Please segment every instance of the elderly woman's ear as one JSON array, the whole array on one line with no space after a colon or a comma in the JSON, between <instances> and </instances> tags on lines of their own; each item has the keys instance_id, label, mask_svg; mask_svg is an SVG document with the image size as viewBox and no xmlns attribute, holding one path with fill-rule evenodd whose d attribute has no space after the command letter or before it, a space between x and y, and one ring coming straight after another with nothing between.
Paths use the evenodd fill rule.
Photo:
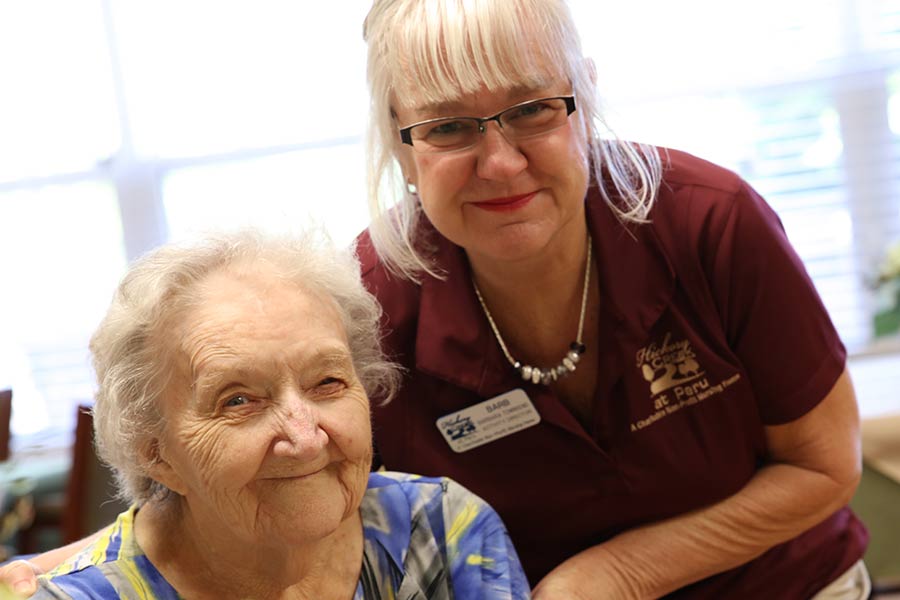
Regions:
<instances>
[{"instance_id":1,"label":"elderly woman's ear","mask_svg":"<svg viewBox=\"0 0 900 600\"><path fill-rule=\"evenodd\" d=\"M147 475L152 479L160 483L173 492L182 495L187 491L183 481L165 457L165 453L159 438L153 438L145 443L142 447L141 454L145 464Z\"/></svg>"}]
</instances>

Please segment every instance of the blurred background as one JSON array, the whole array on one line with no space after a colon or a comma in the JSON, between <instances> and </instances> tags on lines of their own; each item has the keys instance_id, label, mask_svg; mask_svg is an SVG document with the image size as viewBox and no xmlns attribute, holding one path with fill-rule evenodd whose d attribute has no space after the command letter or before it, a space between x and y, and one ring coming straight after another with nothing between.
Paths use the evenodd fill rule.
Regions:
<instances>
[{"instance_id":1,"label":"blurred background","mask_svg":"<svg viewBox=\"0 0 900 600\"><path fill-rule=\"evenodd\" d=\"M314 221L323 223L337 242L347 244L368 224L364 184L363 139L367 108L362 24L369 0L306 3L289 0L1 0L0 15L0 389L13 388L12 449L67 447L71 442L78 404L89 403L94 388L85 346L128 262L156 245L209 227L253 224L276 231ZM573 0L569 3L581 26L585 53L594 58L611 125L621 137L682 149L736 170L754 185L778 211L851 354L864 417L900 414L900 348L895 331L900 327L900 252L889 253L900 238L900 0L632 0L628 2Z\"/></svg>"}]
</instances>

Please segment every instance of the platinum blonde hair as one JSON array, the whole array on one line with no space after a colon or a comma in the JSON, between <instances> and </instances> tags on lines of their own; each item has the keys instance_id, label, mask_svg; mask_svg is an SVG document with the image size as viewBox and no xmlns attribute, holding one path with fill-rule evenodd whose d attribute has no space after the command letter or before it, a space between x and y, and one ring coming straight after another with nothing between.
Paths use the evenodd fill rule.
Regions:
<instances>
[{"instance_id":1,"label":"platinum blonde hair","mask_svg":"<svg viewBox=\"0 0 900 600\"><path fill-rule=\"evenodd\" d=\"M140 259L130 268L115 293L108 311L89 343L98 385L93 411L96 444L99 456L115 470L120 496L131 502L144 502L167 489L149 477L148 471L155 444L165 425L158 406L170 380L174 350L165 337L187 308L198 304L198 286L212 274L227 269L252 269L262 264L271 265L280 276L306 292L329 298L339 313L346 333L356 373L369 396L390 400L399 385L399 370L384 358L380 344L380 306L362 285L359 266L352 250L338 250L324 236L312 231L290 236L268 236L249 229L237 232L213 234L193 242L161 246Z\"/></svg>"},{"instance_id":2,"label":"platinum blonde hair","mask_svg":"<svg viewBox=\"0 0 900 600\"><path fill-rule=\"evenodd\" d=\"M662 175L661 159L654 147L620 141L602 119L592 63L583 56L577 31L565 0L375 0L364 22L364 38L368 45L368 82L371 102L368 138L368 194L372 222L368 231L379 254L393 272L416 281L422 272L441 277L429 260L426 244L415 237L422 214L417 198L407 191L397 158L401 143L392 111L392 101L410 107L414 102L435 103L455 100L483 89L502 90L524 85L536 86L554 81L570 81L578 107L571 118L578 134L585 140L593 178L609 207L622 221L645 222L657 195Z\"/></svg>"}]
</instances>

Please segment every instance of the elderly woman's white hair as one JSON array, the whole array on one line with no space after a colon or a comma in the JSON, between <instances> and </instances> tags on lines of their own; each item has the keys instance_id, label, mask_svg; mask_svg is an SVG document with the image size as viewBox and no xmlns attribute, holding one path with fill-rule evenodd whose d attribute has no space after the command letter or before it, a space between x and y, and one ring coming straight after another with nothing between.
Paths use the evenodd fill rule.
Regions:
<instances>
[{"instance_id":1,"label":"elderly woman's white hair","mask_svg":"<svg viewBox=\"0 0 900 600\"><path fill-rule=\"evenodd\" d=\"M577 31L565 0L375 0L364 24L364 38L368 45L368 80L371 99L369 133L368 193L372 222L369 229L373 243L392 271L417 281L422 271L440 277L430 264L423 240L415 239L421 213L417 198L408 191L395 159L400 143L397 125L392 113L392 101L408 106L416 102L435 103L452 100L484 89L505 89L528 84L539 86L553 80L570 81L578 107L572 118L586 148L595 182L609 182L598 189L606 201L621 220L644 222L657 195L662 173L661 159L653 147L619 141L602 119L592 63L583 56Z\"/></svg>"},{"instance_id":2,"label":"elderly woman's white hair","mask_svg":"<svg viewBox=\"0 0 900 600\"><path fill-rule=\"evenodd\" d=\"M330 298L342 318L356 372L369 397L391 399L400 381L396 365L385 360L380 344L380 306L362 285L358 262L351 250L338 250L325 236L311 230L297 235L269 236L250 230L236 232L212 234L197 241L163 246L136 261L119 285L108 311L89 343L99 387L93 411L97 447L100 457L115 469L120 495L131 502L142 502L166 489L147 476L148 459L156 454L151 446L164 425L157 406L172 371L165 333L184 310L196 302L196 285L213 273L228 268L253 268L263 262L304 291Z\"/></svg>"}]
</instances>

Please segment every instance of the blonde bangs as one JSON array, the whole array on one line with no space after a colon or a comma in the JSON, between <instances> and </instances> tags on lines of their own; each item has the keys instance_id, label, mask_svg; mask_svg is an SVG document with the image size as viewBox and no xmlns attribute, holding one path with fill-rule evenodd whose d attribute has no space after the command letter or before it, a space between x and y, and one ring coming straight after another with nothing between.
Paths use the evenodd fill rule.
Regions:
<instances>
[{"instance_id":1,"label":"blonde bangs","mask_svg":"<svg viewBox=\"0 0 900 600\"><path fill-rule=\"evenodd\" d=\"M569 63L565 54L561 28L553 11L546 10L548 4L541 2L499 2L488 0L434 0L428 2L398 3L405 14L393 22L404 24L393 28L392 35L384 38L382 65L392 65L387 76L394 101L404 106L439 104L487 89L511 89L523 87L542 87L567 76L566 70Z\"/></svg>"},{"instance_id":2,"label":"blonde bangs","mask_svg":"<svg viewBox=\"0 0 900 600\"><path fill-rule=\"evenodd\" d=\"M617 217L626 222L646 222L663 176L661 159L654 147L620 141L604 122L590 62L583 57L578 32L565 0L375 0L364 24L363 36L368 45L368 79L370 94L367 179L371 222L368 234L388 270L412 281L421 281L422 274L442 278L440 270L432 262L427 240L419 239L419 222L423 218L418 197L408 189L398 158L402 148L394 110L398 108L424 108L456 101L473 94L544 87L564 81L570 84L578 105L572 120L577 133L585 142L586 157L601 195Z\"/></svg>"}]
</instances>

